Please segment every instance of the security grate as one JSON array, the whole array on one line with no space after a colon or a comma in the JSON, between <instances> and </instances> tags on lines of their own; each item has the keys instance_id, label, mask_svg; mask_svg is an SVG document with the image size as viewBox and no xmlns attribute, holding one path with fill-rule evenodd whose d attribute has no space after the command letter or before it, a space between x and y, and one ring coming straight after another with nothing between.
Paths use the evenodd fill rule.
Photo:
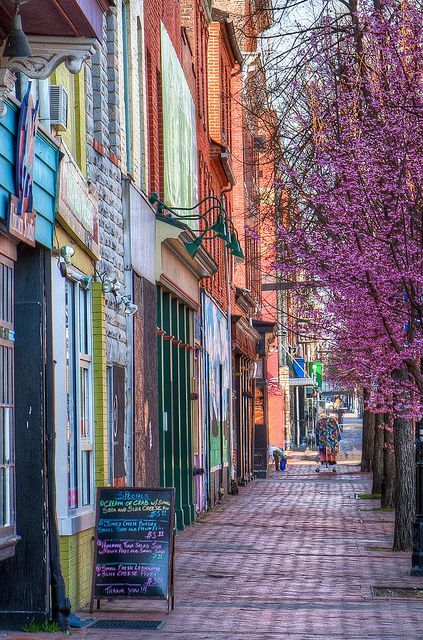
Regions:
<instances>
[{"instance_id":1,"label":"security grate","mask_svg":"<svg viewBox=\"0 0 423 640\"><path fill-rule=\"evenodd\" d=\"M145 620L141 621L137 620L105 620L99 620L90 626L90 628L101 629L137 630L144 629L156 630L160 629L164 626L165 622L163 621L155 621Z\"/></svg>"}]
</instances>

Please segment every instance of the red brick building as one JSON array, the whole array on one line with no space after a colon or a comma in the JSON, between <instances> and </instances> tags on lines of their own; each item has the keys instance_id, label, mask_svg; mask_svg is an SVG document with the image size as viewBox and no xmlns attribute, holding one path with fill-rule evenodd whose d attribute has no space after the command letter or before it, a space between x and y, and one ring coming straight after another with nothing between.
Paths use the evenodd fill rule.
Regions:
<instances>
[{"instance_id":1,"label":"red brick building","mask_svg":"<svg viewBox=\"0 0 423 640\"><path fill-rule=\"evenodd\" d=\"M202 309L212 309L211 320L202 312L193 316L194 327L198 317L198 331L194 333L193 375L196 381L193 395L198 401L191 406L194 433L192 448L195 469L205 476L194 480L195 505L198 510L218 501L221 495L229 491L232 481L243 484L254 477L254 404L257 349L261 336L253 327L253 319L259 317L262 300L261 285L259 170L260 159L258 115L245 108L256 88L253 62L257 54L257 35L271 23L271 12L267 3L208 0L186 0L167 2L162 1L145 5L145 37L147 70L149 191L159 193L162 200L167 198L165 145L161 125L167 105L161 93L167 88L162 76L164 69L160 54L161 31L166 30L183 70L195 106L197 181L195 202L206 201L197 211L205 213L210 203L221 201L227 217L237 230L245 261L234 258L224 241L209 230L200 248L216 267L213 277L202 278ZM215 207L207 212L207 227L216 223L219 209ZM221 337L221 343L205 345L206 332L212 336ZM195 267L194 260L185 260L189 269ZM202 220L197 226L205 230L206 224ZM177 207L178 200L166 204Z\"/></svg>"}]
</instances>

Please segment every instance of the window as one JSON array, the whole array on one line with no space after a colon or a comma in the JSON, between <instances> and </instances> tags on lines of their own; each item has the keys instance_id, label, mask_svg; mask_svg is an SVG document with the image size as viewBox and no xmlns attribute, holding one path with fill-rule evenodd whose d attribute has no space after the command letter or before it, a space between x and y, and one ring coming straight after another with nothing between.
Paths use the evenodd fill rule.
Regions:
<instances>
[{"instance_id":1,"label":"window","mask_svg":"<svg viewBox=\"0 0 423 640\"><path fill-rule=\"evenodd\" d=\"M15 490L14 435L14 368L13 293L13 263L0 256L0 541L13 536L15 529ZM0 550L0 557L11 554L3 554Z\"/></svg>"},{"instance_id":2,"label":"window","mask_svg":"<svg viewBox=\"0 0 423 640\"><path fill-rule=\"evenodd\" d=\"M146 171L147 161L147 156L145 128L145 113L146 109L145 104L145 95L144 46L142 26L140 18L137 18L137 66L139 90L138 101L139 99L139 125L140 147L140 158L141 162L140 173L140 184L142 189L146 192L147 190Z\"/></svg>"},{"instance_id":3,"label":"window","mask_svg":"<svg viewBox=\"0 0 423 640\"><path fill-rule=\"evenodd\" d=\"M68 487L68 507L70 511L89 505L93 502L93 391L92 368L91 325L91 299L90 292L81 288L78 283L67 280L65 287L65 306L66 314L65 331L66 353L66 379L67 415L66 424Z\"/></svg>"}]
</instances>

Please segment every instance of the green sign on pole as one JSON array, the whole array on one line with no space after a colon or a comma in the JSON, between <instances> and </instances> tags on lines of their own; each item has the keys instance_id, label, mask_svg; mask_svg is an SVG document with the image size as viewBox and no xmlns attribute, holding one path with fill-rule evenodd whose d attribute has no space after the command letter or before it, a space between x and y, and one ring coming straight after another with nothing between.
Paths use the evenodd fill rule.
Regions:
<instances>
[{"instance_id":1,"label":"green sign on pole","mask_svg":"<svg viewBox=\"0 0 423 640\"><path fill-rule=\"evenodd\" d=\"M315 381L320 391L322 388L322 362L320 361L314 361L309 363L309 369L310 377L312 377Z\"/></svg>"}]
</instances>

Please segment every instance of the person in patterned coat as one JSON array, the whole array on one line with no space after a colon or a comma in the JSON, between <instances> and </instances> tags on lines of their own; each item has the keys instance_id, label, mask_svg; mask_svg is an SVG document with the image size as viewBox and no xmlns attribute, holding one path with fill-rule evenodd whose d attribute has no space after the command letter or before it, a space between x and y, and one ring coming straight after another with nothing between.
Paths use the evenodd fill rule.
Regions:
<instances>
[{"instance_id":1,"label":"person in patterned coat","mask_svg":"<svg viewBox=\"0 0 423 640\"><path fill-rule=\"evenodd\" d=\"M336 457L339 452L339 447L342 434L342 428L334 417L325 414L318 419L316 427L316 441L319 452L320 466L317 467L316 472L320 472L320 469L330 467L335 473L336 469Z\"/></svg>"}]
</instances>

